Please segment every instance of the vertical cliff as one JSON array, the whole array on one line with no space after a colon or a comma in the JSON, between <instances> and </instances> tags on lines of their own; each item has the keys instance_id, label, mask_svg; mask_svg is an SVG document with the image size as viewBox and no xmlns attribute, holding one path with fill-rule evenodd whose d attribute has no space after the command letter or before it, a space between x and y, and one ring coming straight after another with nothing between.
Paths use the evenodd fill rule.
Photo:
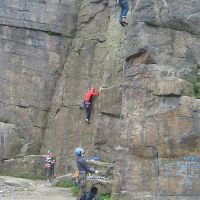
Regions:
<instances>
[{"instance_id":1,"label":"vertical cliff","mask_svg":"<svg viewBox=\"0 0 200 200\"><path fill-rule=\"evenodd\" d=\"M0 85L0 156L9 158L21 154L33 154L44 153L51 148L57 156L57 171L61 173L69 172L74 169L74 148L81 145L86 151L87 156L99 155L103 161L114 163L114 182L112 194L113 199L125 200L142 199L199 199L200 154L200 103L198 99L200 94L200 59L199 55L200 47L199 31L200 5L199 0L137 0L129 1L130 9L128 18L129 24L126 28L119 27L118 18L119 9L114 6L115 2L103 0L85 0L79 1L61 0L39 0L35 1L25 0L7 1L0 2L0 8L4 8L0 13L0 68L1 72ZM80 101L90 86L103 87L99 97L93 99L91 124L84 123L84 111L79 108Z\"/></svg>"},{"instance_id":2,"label":"vertical cliff","mask_svg":"<svg viewBox=\"0 0 200 200\"><path fill-rule=\"evenodd\" d=\"M120 71L121 67L120 58L120 44L122 32L116 19L116 12L113 5L109 5L107 1L88 1L86 0L81 2L80 10L77 23L77 33L72 43L72 47L65 64L62 74L57 83L56 92L53 100L43 144L43 151L52 148L58 156L58 166L59 170L64 171L74 169L74 149L78 146L84 147L88 155L94 155L96 150L99 152L99 143L104 143L106 152L102 156L109 160L114 149L113 148L115 144L114 137L118 119L113 119L112 114L116 111L119 116L120 110L114 109L113 100L120 101L120 91L114 86L119 86L120 82ZM92 113L90 125L85 122L85 112L79 108L80 103L84 95L91 86L98 88L103 85L104 89L100 97L93 99ZM108 99L104 101L104 95ZM108 140L111 146L107 145Z\"/></svg>"},{"instance_id":3,"label":"vertical cliff","mask_svg":"<svg viewBox=\"0 0 200 200\"><path fill-rule=\"evenodd\" d=\"M74 1L58 1L54 0L50 1L40 0L33 1L25 0L18 0L14 1L1 1L0 4L0 83L0 119L1 123L0 132L1 130L0 144L1 152L0 157L9 158L19 154L35 154L40 152L49 111L51 107L52 98L54 94L57 80L63 68L70 45L75 32L78 8L79 4ZM12 131L6 131L9 130L12 125ZM12 137L12 141L10 141L9 137Z\"/></svg>"},{"instance_id":4,"label":"vertical cliff","mask_svg":"<svg viewBox=\"0 0 200 200\"><path fill-rule=\"evenodd\" d=\"M117 199L199 199L200 173L200 159L199 155L200 133L199 112L200 100L193 96L198 96L198 92L194 95L194 83L199 81L199 32L198 23L200 6L199 1L153 1L137 0L132 9L132 15L130 19L133 23L127 28L126 35L127 46L125 46L126 58L126 63L124 77L124 89L122 103L122 112L123 118L121 125L116 155L115 172L115 181L113 189L113 196Z\"/></svg>"}]
</instances>

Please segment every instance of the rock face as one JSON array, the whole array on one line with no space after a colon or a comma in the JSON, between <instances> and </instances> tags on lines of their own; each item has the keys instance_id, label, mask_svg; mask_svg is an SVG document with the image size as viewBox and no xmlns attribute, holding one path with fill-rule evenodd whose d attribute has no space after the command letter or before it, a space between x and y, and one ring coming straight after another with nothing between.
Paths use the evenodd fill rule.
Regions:
<instances>
[{"instance_id":1,"label":"rock face","mask_svg":"<svg viewBox=\"0 0 200 200\"><path fill-rule=\"evenodd\" d=\"M95 2L91 1L82 1L77 23L77 31L76 36L72 43L72 48L67 59L61 76L58 81L55 95L53 100L43 144L43 153L50 147L54 150L56 155L60 155L57 161L58 169L62 171L70 171L74 169L75 160L74 153L74 149L78 146L82 146L86 151L87 156L96 154L108 162L113 153L115 142L114 137L117 126L118 116L120 113L120 92L118 88L120 82L115 80L120 80L120 70L121 66L120 59L120 42L122 34L117 22L114 18L115 12L110 16L110 10L106 1L101 1ZM96 87L98 90L102 84L104 88L102 91L103 96L93 98L91 118L91 124L88 125L85 121L84 111L79 108L80 101L91 86ZM105 133L104 125L109 129ZM102 133L106 138L99 137ZM117 105L112 105L114 100ZM116 34L114 39L112 33ZM105 105L106 99L109 99ZM118 60L114 61L117 56ZM113 127L109 126L113 123ZM114 119L112 116L116 116Z\"/></svg>"},{"instance_id":2,"label":"rock face","mask_svg":"<svg viewBox=\"0 0 200 200\"><path fill-rule=\"evenodd\" d=\"M97 1L89 0L77 1L63 0L37 1L19 0L17 1L3 1L0 5L3 9L0 15L0 68L1 72L0 117L2 122L1 137L1 156L5 156L5 140L10 133L18 142L16 153L7 154L14 157L18 154L46 153L47 149L52 149L57 157L57 172L63 173L73 171L76 167L74 155L74 149L78 146L82 146L86 151L86 156L99 156L103 162L114 162L114 182L111 196L116 200L153 199L169 200L178 199L184 200L199 199L200 173L200 126L199 122L200 114L200 101L194 97L199 97L200 65L199 13L200 5L199 0L177 0L173 1L159 0L135 0L130 2L129 27L121 29L117 19L118 11L111 2L104 0ZM91 124L84 123L84 111L79 108L79 104L85 93L91 86L99 88L103 86L99 97L93 98Z\"/></svg>"},{"instance_id":3,"label":"rock face","mask_svg":"<svg viewBox=\"0 0 200 200\"><path fill-rule=\"evenodd\" d=\"M17 132L17 128L13 124L9 124L1 122L0 123L0 131L1 135L0 140L0 159L7 159L15 157L16 154L19 154L22 147L24 143L24 140L21 138L20 137Z\"/></svg>"},{"instance_id":4,"label":"rock face","mask_svg":"<svg viewBox=\"0 0 200 200\"><path fill-rule=\"evenodd\" d=\"M18 134L23 141L24 139L24 145L28 146L27 151L23 154L39 153L41 147L48 116L48 111L50 110L52 98L54 94L56 82L63 67L67 53L71 43L72 36L73 38L78 7L75 1L71 2L65 0L61 2L53 0L52 1L38 0L34 1L20 0L14 1L1 1L0 6L1 11L0 16L0 71L1 75L0 80L0 118L2 122L6 120L10 123L18 126ZM0 133L1 137L5 140L4 135ZM16 154L20 153L16 150Z\"/></svg>"},{"instance_id":5,"label":"rock face","mask_svg":"<svg viewBox=\"0 0 200 200\"><path fill-rule=\"evenodd\" d=\"M75 26L77 15L77 5L76 1L62 0L63 1L55 0L37 0L33 1L25 0L18 0L14 1L10 0L7 1L3 0L1 4L2 11L0 15L0 24L6 26L26 29L37 30L46 32L50 32L72 37L75 30Z\"/></svg>"},{"instance_id":6,"label":"rock face","mask_svg":"<svg viewBox=\"0 0 200 200\"><path fill-rule=\"evenodd\" d=\"M113 199L198 199L200 195L198 188L200 184L199 178L200 174L199 161L200 128L199 123L200 101L194 98L193 85L190 83L192 79L199 80L198 72L199 60L198 52L199 50L199 36L198 28L196 29L196 20L199 16L196 10L200 8L199 1L193 1L189 2L183 1L144 1L137 0L133 6L132 25L128 27L126 36L127 44L125 48L127 64L125 69L124 80L124 90L122 102L122 111L123 119L121 123L118 146L116 149L117 154L115 166L113 194Z\"/></svg>"},{"instance_id":7,"label":"rock face","mask_svg":"<svg viewBox=\"0 0 200 200\"><path fill-rule=\"evenodd\" d=\"M23 158L16 159L12 159L6 160L2 163L0 163L1 173L1 175L9 175L17 177L30 178L41 178L45 179L45 170L44 166L45 160L45 155L30 155Z\"/></svg>"}]
</instances>

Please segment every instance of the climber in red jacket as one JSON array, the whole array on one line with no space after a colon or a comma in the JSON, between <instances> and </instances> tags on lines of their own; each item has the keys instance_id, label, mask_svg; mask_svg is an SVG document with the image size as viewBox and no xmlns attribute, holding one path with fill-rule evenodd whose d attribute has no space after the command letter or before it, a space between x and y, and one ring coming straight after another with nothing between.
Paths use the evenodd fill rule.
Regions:
<instances>
[{"instance_id":1,"label":"climber in red jacket","mask_svg":"<svg viewBox=\"0 0 200 200\"><path fill-rule=\"evenodd\" d=\"M84 107L86 114L86 120L84 121L89 122L90 118L91 106L91 102L92 96L99 96L99 91L97 89L93 88L92 88L85 94L84 99Z\"/></svg>"}]
</instances>

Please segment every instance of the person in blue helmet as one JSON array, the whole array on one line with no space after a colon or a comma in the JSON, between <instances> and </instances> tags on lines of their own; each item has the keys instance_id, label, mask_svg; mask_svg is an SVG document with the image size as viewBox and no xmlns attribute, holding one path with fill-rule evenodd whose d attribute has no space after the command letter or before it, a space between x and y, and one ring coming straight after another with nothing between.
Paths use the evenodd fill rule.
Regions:
<instances>
[{"instance_id":1,"label":"person in blue helmet","mask_svg":"<svg viewBox=\"0 0 200 200\"><path fill-rule=\"evenodd\" d=\"M79 147L75 149L76 161L79 172L79 176L78 180L79 186L79 191L78 193L77 200L80 200L84 193L85 194L86 192L86 179L87 173L96 173L97 175L98 171L93 170L88 167L86 161L86 159L84 157L85 152L84 151L81 147Z\"/></svg>"}]
</instances>

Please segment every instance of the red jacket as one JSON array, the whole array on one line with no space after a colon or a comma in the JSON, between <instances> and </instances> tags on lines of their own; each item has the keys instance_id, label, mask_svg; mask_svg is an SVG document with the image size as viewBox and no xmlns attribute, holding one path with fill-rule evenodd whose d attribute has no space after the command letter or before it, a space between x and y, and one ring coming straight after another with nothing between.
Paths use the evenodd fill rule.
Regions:
<instances>
[{"instance_id":1,"label":"red jacket","mask_svg":"<svg viewBox=\"0 0 200 200\"><path fill-rule=\"evenodd\" d=\"M84 100L88 102L90 102L92 96L99 96L99 90L98 92L95 88L95 90L91 90L86 93L84 97Z\"/></svg>"}]
</instances>

